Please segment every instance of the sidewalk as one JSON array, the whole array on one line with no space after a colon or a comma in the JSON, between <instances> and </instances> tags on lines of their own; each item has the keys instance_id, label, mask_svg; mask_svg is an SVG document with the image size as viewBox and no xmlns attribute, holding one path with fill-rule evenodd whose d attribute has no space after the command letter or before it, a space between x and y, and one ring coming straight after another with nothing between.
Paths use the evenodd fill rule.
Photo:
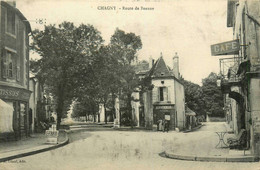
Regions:
<instances>
[{"instance_id":1,"label":"sidewalk","mask_svg":"<svg viewBox=\"0 0 260 170\"><path fill-rule=\"evenodd\" d=\"M60 131L59 134L58 140L58 144L55 145L45 144L46 140L46 136L42 133L38 133L34 134L30 137L17 141L13 141L0 143L0 162L8 161L9 160L18 158L34 154L53 149L60 147L67 144L69 140L68 139L67 133L64 131Z\"/></svg>"},{"instance_id":2,"label":"sidewalk","mask_svg":"<svg viewBox=\"0 0 260 170\"><path fill-rule=\"evenodd\" d=\"M213 122L211 123L207 123L198 130L191 133L187 133L183 136L182 143L176 143L167 150L165 152L166 157L176 159L186 160L199 161L227 162L251 162L259 160L252 155L251 155L249 150L246 150L244 155L244 150L236 150L230 149L224 145L219 144L219 136L214 132L228 132L228 130L225 122ZM234 134L225 133L224 142L229 137L233 136ZM216 148L217 145L219 146Z\"/></svg>"}]
</instances>

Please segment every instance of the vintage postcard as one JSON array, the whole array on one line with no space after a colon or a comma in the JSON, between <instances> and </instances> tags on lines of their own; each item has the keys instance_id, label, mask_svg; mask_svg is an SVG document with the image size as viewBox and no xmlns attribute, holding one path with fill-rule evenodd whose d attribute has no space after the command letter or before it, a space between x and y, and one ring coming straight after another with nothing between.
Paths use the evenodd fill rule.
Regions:
<instances>
[{"instance_id":1,"label":"vintage postcard","mask_svg":"<svg viewBox=\"0 0 260 170\"><path fill-rule=\"evenodd\" d=\"M2 0L0 10L0 170L53 169L57 170L144 169L185 169L249 169L260 170L260 109L259 105L260 95L260 28L260 1L254 0L78 0L37 0Z\"/></svg>"}]
</instances>

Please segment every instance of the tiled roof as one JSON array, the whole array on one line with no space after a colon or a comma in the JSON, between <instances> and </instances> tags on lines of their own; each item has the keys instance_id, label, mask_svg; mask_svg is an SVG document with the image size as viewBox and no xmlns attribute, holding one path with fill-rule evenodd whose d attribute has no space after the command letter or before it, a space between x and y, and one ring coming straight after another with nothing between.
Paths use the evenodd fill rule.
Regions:
<instances>
[{"instance_id":1,"label":"tiled roof","mask_svg":"<svg viewBox=\"0 0 260 170\"><path fill-rule=\"evenodd\" d=\"M148 74L148 76L154 77L158 77L158 78L162 77L166 77L173 76L173 75L168 66L166 65L164 60L163 57L160 57L155 63L151 69Z\"/></svg>"}]
</instances>

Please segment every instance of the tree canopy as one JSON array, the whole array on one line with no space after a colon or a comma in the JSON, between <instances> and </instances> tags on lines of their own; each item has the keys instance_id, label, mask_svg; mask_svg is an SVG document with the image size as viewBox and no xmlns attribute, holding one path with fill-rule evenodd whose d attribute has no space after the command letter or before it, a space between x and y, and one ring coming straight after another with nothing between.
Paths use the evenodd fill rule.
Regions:
<instances>
[{"instance_id":1,"label":"tree canopy","mask_svg":"<svg viewBox=\"0 0 260 170\"><path fill-rule=\"evenodd\" d=\"M45 26L44 31L34 30L33 35L32 49L38 53L42 57L38 60L31 60L31 71L35 72L40 81L45 84L46 91L52 94L56 100L57 106L56 105L57 119L57 128L59 128L60 123L64 108L65 101L71 101L76 93L77 95L81 85L79 80L86 75L83 74L87 72L89 66L95 57L93 56L99 49L103 42L100 32L96 30L93 26L81 24L80 26L76 27L73 23L67 22L63 22L57 26L53 25Z\"/></svg>"}]
</instances>

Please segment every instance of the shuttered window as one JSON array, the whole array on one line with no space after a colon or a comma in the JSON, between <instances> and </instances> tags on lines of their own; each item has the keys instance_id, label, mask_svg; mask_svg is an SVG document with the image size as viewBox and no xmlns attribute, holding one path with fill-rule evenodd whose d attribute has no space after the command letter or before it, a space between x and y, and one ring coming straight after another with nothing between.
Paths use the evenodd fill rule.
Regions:
<instances>
[{"instance_id":1,"label":"shuttered window","mask_svg":"<svg viewBox=\"0 0 260 170\"><path fill-rule=\"evenodd\" d=\"M9 78L13 78L13 64L12 53L8 51L6 52L7 64L7 70L6 74L7 72L7 77Z\"/></svg>"},{"instance_id":2,"label":"shuttered window","mask_svg":"<svg viewBox=\"0 0 260 170\"><path fill-rule=\"evenodd\" d=\"M7 18L6 16L7 22L7 31L6 29L7 32L12 34L15 35L15 13L13 11L7 10Z\"/></svg>"},{"instance_id":3,"label":"shuttered window","mask_svg":"<svg viewBox=\"0 0 260 170\"><path fill-rule=\"evenodd\" d=\"M159 89L158 93L159 97L158 101L168 101L168 87L159 87Z\"/></svg>"},{"instance_id":4,"label":"shuttered window","mask_svg":"<svg viewBox=\"0 0 260 170\"><path fill-rule=\"evenodd\" d=\"M13 53L7 50L4 50L2 54L2 59L3 57L2 64L2 77L5 78L15 79L16 73L17 69L15 63L15 53Z\"/></svg>"},{"instance_id":5,"label":"shuttered window","mask_svg":"<svg viewBox=\"0 0 260 170\"><path fill-rule=\"evenodd\" d=\"M5 78L7 77L7 60L5 52L5 50L3 50L2 53L2 77Z\"/></svg>"},{"instance_id":6,"label":"shuttered window","mask_svg":"<svg viewBox=\"0 0 260 170\"><path fill-rule=\"evenodd\" d=\"M158 88L156 87L154 87L152 93L152 97L153 103L159 101L158 98L159 94L158 96Z\"/></svg>"}]
</instances>

